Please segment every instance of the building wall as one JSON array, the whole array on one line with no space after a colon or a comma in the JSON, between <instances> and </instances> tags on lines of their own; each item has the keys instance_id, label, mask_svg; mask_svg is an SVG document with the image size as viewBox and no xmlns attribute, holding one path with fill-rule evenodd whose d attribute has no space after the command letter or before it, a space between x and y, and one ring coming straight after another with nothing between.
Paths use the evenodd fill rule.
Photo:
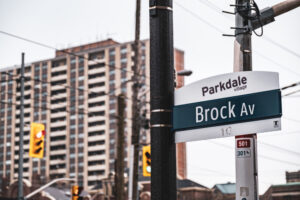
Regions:
<instances>
[{"instance_id":1,"label":"building wall","mask_svg":"<svg viewBox=\"0 0 300 200\"><path fill-rule=\"evenodd\" d=\"M56 52L56 58L35 62L25 66L25 80L24 123L24 170L23 177L31 181L33 173L40 173L42 179L46 180L64 177L73 177L77 179L77 184L82 185L86 189L90 189L103 178L108 177L109 173L114 171L114 164L116 156L117 125L116 114L117 103L116 96L122 92L126 94L125 149L125 167L129 167L128 157L130 153L132 118L132 93L131 88L133 84L130 80L133 75L132 68L134 54L131 42L120 44L108 39L108 41L85 45ZM6 177L12 182L17 179L20 124L20 91L16 79L20 73L20 66L0 70L0 176ZM144 75L140 77L142 83L140 100L144 102L142 108L146 117L150 118L150 107L149 103L150 97L150 67L149 40L144 40L142 44L141 68ZM46 131L44 159L29 158L28 154L29 148L30 122L39 122L45 124ZM177 152L178 160L178 172L182 177L186 177L185 145L180 145ZM175 65L178 69L183 67L183 51L178 51L175 55ZM143 129L141 133L141 142L146 144L150 142L149 130ZM76 53L77 56L65 53L66 51ZM5 73L7 72L15 76L10 76ZM181 65L176 65L177 61Z\"/></svg>"},{"instance_id":2,"label":"building wall","mask_svg":"<svg viewBox=\"0 0 300 200\"><path fill-rule=\"evenodd\" d=\"M294 182L300 182L300 171L295 171L297 172L286 172L286 181L287 183Z\"/></svg>"},{"instance_id":3,"label":"building wall","mask_svg":"<svg viewBox=\"0 0 300 200\"><path fill-rule=\"evenodd\" d=\"M178 178L185 179L187 178L187 173L186 168L187 170L186 155L186 143L182 142L184 143L180 143L176 144L176 148L177 164L177 174ZM180 71L184 69L184 52L179 50L176 50L174 53L174 59L175 63L174 63L176 71ZM177 89L183 87L184 85L184 77L182 76L177 76L177 73L176 76L176 87Z\"/></svg>"}]
</instances>

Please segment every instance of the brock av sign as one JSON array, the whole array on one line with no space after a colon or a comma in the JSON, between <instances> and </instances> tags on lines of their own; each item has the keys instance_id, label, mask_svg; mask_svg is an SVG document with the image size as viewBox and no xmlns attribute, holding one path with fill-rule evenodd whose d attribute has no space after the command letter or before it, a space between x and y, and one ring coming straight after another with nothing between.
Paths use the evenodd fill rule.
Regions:
<instances>
[{"instance_id":1,"label":"brock av sign","mask_svg":"<svg viewBox=\"0 0 300 200\"><path fill-rule=\"evenodd\" d=\"M272 72L239 72L221 75L201 80L186 86L175 91L175 105L173 109L173 128L176 132L175 138L176 142L182 142L223 137L270 131L280 130L281 126L281 95L279 87L279 82L278 73Z\"/></svg>"}]
</instances>

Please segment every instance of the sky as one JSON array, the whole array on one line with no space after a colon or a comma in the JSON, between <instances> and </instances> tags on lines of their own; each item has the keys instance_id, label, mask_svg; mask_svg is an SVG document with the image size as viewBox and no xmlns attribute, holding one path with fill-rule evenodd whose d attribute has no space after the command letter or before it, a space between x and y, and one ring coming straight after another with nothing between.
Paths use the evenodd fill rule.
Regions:
<instances>
[{"instance_id":1,"label":"sky","mask_svg":"<svg viewBox=\"0 0 300 200\"><path fill-rule=\"evenodd\" d=\"M57 48L64 48L111 38L119 42L134 41L135 13L135 0L130 0L67 0L63 1L57 0L0 0L0 30L42 43ZM233 8L228 6L234 1L218 0L190 0L186 1L174 0L173 12L174 26L174 46L185 52L185 68L193 71L192 75L186 78L186 84L208 77L233 71L233 37L223 37L221 33L232 34L230 27L234 26L234 16L222 14L221 10L233 11ZM258 167L259 193L263 194L271 184L280 184L285 183L285 171L300 171L300 115L299 93L282 98L283 108L282 127L281 131L258 134ZM276 18L275 22L264 27L264 35L260 37L253 35L252 39L253 57L253 71L274 71L279 73L281 87L300 81L300 28L299 24L300 14L300 7ZM189 142L187 148L188 178L208 187L212 187L218 183L235 182L235 159L234 144L235 138L227 138ZM21 63L21 52L25 52L25 63L54 57L54 50L14 38L0 32L0 68L16 65ZM141 21L141 39L149 38L149 12L147 0L142 0ZM260 10L278 3L282 0L256 0ZM287 91L283 91L283 95L300 89L300 85Z\"/></svg>"}]
</instances>

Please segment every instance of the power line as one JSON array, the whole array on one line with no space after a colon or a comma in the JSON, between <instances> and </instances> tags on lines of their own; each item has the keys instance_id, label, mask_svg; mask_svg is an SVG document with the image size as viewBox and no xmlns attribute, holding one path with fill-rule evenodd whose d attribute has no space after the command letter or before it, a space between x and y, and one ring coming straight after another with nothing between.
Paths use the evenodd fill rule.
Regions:
<instances>
[{"instance_id":1,"label":"power line","mask_svg":"<svg viewBox=\"0 0 300 200\"><path fill-rule=\"evenodd\" d=\"M58 49L49 45L45 44L29 39L23 37L10 33L0 30L0 34L1 33L5 35L19 39L24 41L38 45L46 48L62 52L66 54L67 54L89 61L89 59L84 56L81 56L63 49L61 50ZM132 71L127 70L123 68L118 67L106 64L104 65L110 68L113 68L118 70L123 71L127 73L131 73L132 74L140 77L144 77L149 79L151 78L143 74L136 74ZM104 64L96 61L95 61L94 60L95 64Z\"/></svg>"},{"instance_id":2,"label":"power line","mask_svg":"<svg viewBox=\"0 0 300 200\"><path fill-rule=\"evenodd\" d=\"M273 40L267 36L264 36L264 39L269 42L285 51L299 58L300 58L300 54L299 54L294 51L293 51L285 46ZM205 4L205 5L213 10L219 14L223 16L225 15L222 15L222 9L215 4L210 1L206 0L198 0L199 3ZM229 17L226 13L226 18L231 21L231 19L229 19Z\"/></svg>"},{"instance_id":3,"label":"power line","mask_svg":"<svg viewBox=\"0 0 300 200\"><path fill-rule=\"evenodd\" d=\"M283 117L283 118L288 120L291 121L298 123L300 123L300 120L293 119L291 118Z\"/></svg>"},{"instance_id":4,"label":"power line","mask_svg":"<svg viewBox=\"0 0 300 200\"><path fill-rule=\"evenodd\" d=\"M88 89L79 88L77 87L73 87L68 85L62 84L55 84L64 87L66 89L76 90L86 92L89 94L87 95L91 94L98 95L99 93L100 92L101 94L101 91L98 92L88 90ZM122 83L117 87L113 88L115 89L109 92L106 92L102 95L105 96L105 95L112 96L116 97L118 96L112 93L119 89L120 89L129 82L131 81L129 80L127 81ZM45 81L40 79L34 78L29 77L25 76L25 81L28 80L35 81L48 84L51 85L55 81ZM126 97L126 99L132 101L132 99L128 97ZM149 85L143 84L147 87ZM10 75L12 74L6 73ZM13 80L17 80L19 79L15 79ZM6 79L4 82L7 81ZM84 99L87 100L89 99ZM48 94L47 96L49 96Z\"/></svg>"},{"instance_id":5,"label":"power line","mask_svg":"<svg viewBox=\"0 0 300 200\"><path fill-rule=\"evenodd\" d=\"M296 134L300 134L300 130L295 130L297 131L292 131L284 133L269 134L263 134L259 137L269 137L278 136L287 135Z\"/></svg>"},{"instance_id":6,"label":"power line","mask_svg":"<svg viewBox=\"0 0 300 200\"><path fill-rule=\"evenodd\" d=\"M257 142L266 146L271 147L277 150L281 150L285 152L299 156L300 156L300 152L291 151L291 150L283 148L279 146L273 145L259 141Z\"/></svg>"},{"instance_id":7,"label":"power line","mask_svg":"<svg viewBox=\"0 0 300 200\"><path fill-rule=\"evenodd\" d=\"M288 68L279 63L268 57L264 55L258 51L254 51L254 53L258 55L268 61L288 71L292 74L298 74L296 75L300 76L300 73L290 69L291 68Z\"/></svg>"},{"instance_id":8,"label":"power line","mask_svg":"<svg viewBox=\"0 0 300 200\"><path fill-rule=\"evenodd\" d=\"M176 5L180 7L185 11L203 23L215 30L219 32L219 33L223 33L223 31L219 28L216 26L212 24L208 21L204 19L195 13L185 7L177 2L175 2ZM300 73L299 73L284 66L280 64L273 60L274 59L269 58L258 51L256 50L254 53L278 66L292 73L292 74L296 74L300 76Z\"/></svg>"},{"instance_id":9,"label":"power line","mask_svg":"<svg viewBox=\"0 0 300 200\"><path fill-rule=\"evenodd\" d=\"M287 164L293 165L299 167L300 167L300 164L298 163L296 163L292 162L279 159L268 156L263 155L259 155L258 157L273 161L282 163ZM231 149L232 151L233 147L228 145L222 144L216 142L208 141L208 142L221 146L225 148L230 149Z\"/></svg>"},{"instance_id":10,"label":"power line","mask_svg":"<svg viewBox=\"0 0 300 200\"><path fill-rule=\"evenodd\" d=\"M173 2L182 9L187 12L191 15L199 20L203 23L215 30L222 33L224 32L219 28L216 26L212 24L208 21L204 19L195 13L185 7L177 2Z\"/></svg>"},{"instance_id":11,"label":"power line","mask_svg":"<svg viewBox=\"0 0 300 200\"><path fill-rule=\"evenodd\" d=\"M284 97L289 96L296 93L300 92L300 88L299 90L294 91L286 94L282 96Z\"/></svg>"},{"instance_id":12,"label":"power line","mask_svg":"<svg viewBox=\"0 0 300 200\"><path fill-rule=\"evenodd\" d=\"M281 88L281 90L283 90L293 87L300 85L300 82L296 82L296 83L291 84Z\"/></svg>"}]
</instances>

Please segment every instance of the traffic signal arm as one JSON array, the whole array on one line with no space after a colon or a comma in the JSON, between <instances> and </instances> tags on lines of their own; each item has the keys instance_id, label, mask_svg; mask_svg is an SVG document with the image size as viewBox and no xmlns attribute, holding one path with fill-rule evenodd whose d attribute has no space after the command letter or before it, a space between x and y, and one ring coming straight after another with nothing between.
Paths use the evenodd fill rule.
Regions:
<instances>
[{"instance_id":1,"label":"traffic signal arm","mask_svg":"<svg viewBox=\"0 0 300 200\"><path fill-rule=\"evenodd\" d=\"M270 7L264 8L264 9L260 11L260 19L256 19L251 21L252 30L254 30L272 22L275 21L275 17L287 12L300 6L300 1L298 0L287 0Z\"/></svg>"}]
</instances>

